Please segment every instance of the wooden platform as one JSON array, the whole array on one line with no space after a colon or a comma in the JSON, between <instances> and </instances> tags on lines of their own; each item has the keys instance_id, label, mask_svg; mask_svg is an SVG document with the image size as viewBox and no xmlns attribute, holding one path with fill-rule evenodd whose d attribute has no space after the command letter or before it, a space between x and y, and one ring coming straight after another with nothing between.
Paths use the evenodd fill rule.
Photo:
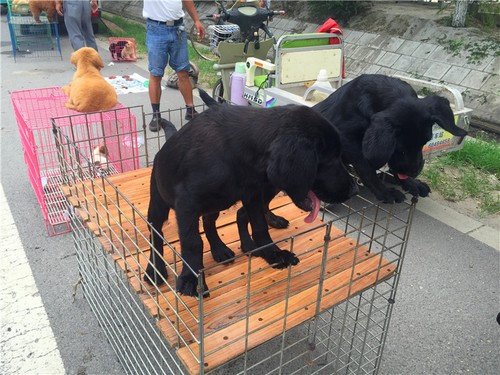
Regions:
<instances>
[{"instance_id":1,"label":"wooden platform","mask_svg":"<svg viewBox=\"0 0 500 375\"><path fill-rule=\"evenodd\" d=\"M149 183L151 170L146 168L109 177L122 196L109 185L103 186L101 180L87 181L71 188L62 187L68 200L120 267L152 316L158 318L158 326L167 341L177 350L177 354L191 374L200 373L200 320L203 321L204 369L208 371L279 335L284 331L296 326L353 295L393 275L395 266L350 238L337 228L333 228L327 254L324 254L325 225L318 219L310 225L304 222L305 213L292 204L288 197L281 195L273 200L271 207L276 214L286 217L291 225L283 230L270 229L273 240L288 239L280 247L289 249L293 241L293 249L300 259L299 264L286 270L277 270L269 267L263 259L241 255L235 220L236 206L222 213L217 223L222 240L238 255L235 262L228 265L217 265L210 253L208 243L204 237L204 261L210 297L204 299L201 314L199 301L191 297L180 296L162 285L159 293L143 284L141 271L146 267L150 250L146 240L150 237L147 225L132 209L126 198L142 215L146 216L149 202ZM164 227L164 238L179 251L179 244L174 212ZM171 264L180 260L165 246L165 259ZM168 283L175 285L173 276L170 272ZM84 188L89 192L85 196L81 193Z\"/></svg>"}]
</instances>

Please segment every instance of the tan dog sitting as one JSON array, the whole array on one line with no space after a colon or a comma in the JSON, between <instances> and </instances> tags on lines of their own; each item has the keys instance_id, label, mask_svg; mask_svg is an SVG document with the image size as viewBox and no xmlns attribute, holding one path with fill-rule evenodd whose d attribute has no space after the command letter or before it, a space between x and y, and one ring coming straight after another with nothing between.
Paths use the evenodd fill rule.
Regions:
<instances>
[{"instance_id":1,"label":"tan dog sitting","mask_svg":"<svg viewBox=\"0 0 500 375\"><path fill-rule=\"evenodd\" d=\"M135 43L132 41L128 41L123 48L121 52L121 56L123 60L134 60L136 59L135 48Z\"/></svg>"},{"instance_id":2,"label":"tan dog sitting","mask_svg":"<svg viewBox=\"0 0 500 375\"><path fill-rule=\"evenodd\" d=\"M100 72L104 65L98 53L92 48L88 47L84 47L72 53L70 60L71 63L77 67L71 83L67 86L62 87L63 91L70 99L64 104L67 108L81 112L90 112L108 110L114 107L118 102L116 91L103 77Z\"/></svg>"},{"instance_id":3,"label":"tan dog sitting","mask_svg":"<svg viewBox=\"0 0 500 375\"><path fill-rule=\"evenodd\" d=\"M41 23L40 16L43 11L45 11L47 18L49 22L57 22L57 16L56 5L55 0L29 0L29 8L32 15L36 23Z\"/></svg>"}]
</instances>

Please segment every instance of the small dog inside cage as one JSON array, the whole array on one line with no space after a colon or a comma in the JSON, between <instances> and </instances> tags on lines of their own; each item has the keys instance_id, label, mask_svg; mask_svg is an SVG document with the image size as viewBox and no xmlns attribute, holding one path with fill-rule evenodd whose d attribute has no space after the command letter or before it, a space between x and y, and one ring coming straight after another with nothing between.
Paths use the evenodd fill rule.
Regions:
<instances>
[{"instance_id":1,"label":"small dog inside cage","mask_svg":"<svg viewBox=\"0 0 500 375\"><path fill-rule=\"evenodd\" d=\"M93 151L92 160L93 163L96 167L98 169L102 172L108 171L110 167L109 162L109 155L107 147L104 145L100 145L96 147L95 147Z\"/></svg>"},{"instance_id":2,"label":"small dog inside cage","mask_svg":"<svg viewBox=\"0 0 500 375\"><path fill-rule=\"evenodd\" d=\"M135 52L135 43L132 41L128 41L123 48L121 52L121 55L122 59L127 60L134 60L136 59Z\"/></svg>"}]
</instances>

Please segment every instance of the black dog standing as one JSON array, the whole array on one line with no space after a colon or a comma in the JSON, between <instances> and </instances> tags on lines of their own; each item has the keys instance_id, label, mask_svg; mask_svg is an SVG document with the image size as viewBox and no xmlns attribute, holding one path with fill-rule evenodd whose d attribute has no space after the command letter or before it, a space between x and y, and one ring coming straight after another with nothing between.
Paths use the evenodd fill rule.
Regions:
<instances>
[{"instance_id":1,"label":"black dog standing","mask_svg":"<svg viewBox=\"0 0 500 375\"><path fill-rule=\"evenodd\" d=\"M432 137L432 128L435 123L452 134L463 138L468 133L455 125L453 112L447 99L436 95L419 98L413 88L407 83L399 79L382 75L364 74L345 84L313 108L324 116L336 126L341 135L343 150L343 158L346 164L351 164L362 181L375 195L378 200L388 203L404 201L405 195L399 190L386 187L377 176L377 170L387 164L397 180L405 190L414 196L426 197L431 192L427 184L414 178L422 171L424 163L422 152L423 147Z\"/></svg>"},{"instance_id":2,"label":"black dog standing","mask_svg":"<svg viewBox=\"0 0 500 375\"><path fill-rule=\"evenodd\" d=\"M342 144L342 158L346 166L351 164L364 185L371 190L378 200L387 203L399 203L405 201L405 194L394 188L387 187L377 175L377 170L387 164L402 188L414 196L427 197L431 190L426 183L415 178L422 170L424 163L422 152L423 147L432 137L432 128L435 123L456 136L463 137L468 133L455 125L453 113L448 99L435 95L419 99L413 88L402 80L388 76L373 74L364 74L345 84L313 108L331 122L340 133ZM287 219L274 215L268 208L268 204L277 191L270 191L264 205L269 225L275 228L287 227ZM242 247L249 237L247 221L242 210L238 222Z\"/></svg>"},{"instance_id":3,"label":"black dog standing","mask_svg":"<svg viewBox=\"0 0 500 375\"><path fill-rule=\"evenodd\" d=\"M167 276L163 255L162 226L168 217L171 208L176 212L182 256L184 263L176 284L177 291L184 295L198 296L198 273L203 267L203 244L199 231L199 217L204 216L214 221L219 212L230 207L241 200L252 228L252 238L257 247L266 246L255 255L262 257L275 268L285 268L300 262L295 255L272 244L264 214L263 194L272 189L284 190L299 208L312 213L306 219L311 222L318 213L320 200L331 203L342 202L357 193L357 188L341 162L340 136L334 127L322 116L309 108L301 106L287 106L268 109L223 105L208 108L169 138L155 157L151 179L148 219L152 226L152 242L156 251L152 251L145 278L148 283L161 284ZM235 254L221 242L219 246L211 246L212 254L217 261L230 260ZM202 279L203 291L209 290L206 284Z\"/></svg>"}]
</instances>

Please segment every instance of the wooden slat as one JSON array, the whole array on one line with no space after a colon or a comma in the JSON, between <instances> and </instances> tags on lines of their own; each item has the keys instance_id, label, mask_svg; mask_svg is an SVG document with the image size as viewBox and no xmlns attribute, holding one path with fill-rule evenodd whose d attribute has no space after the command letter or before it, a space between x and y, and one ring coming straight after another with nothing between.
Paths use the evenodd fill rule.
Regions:
<instances>
[{"instance_id":1,"label":"wooden slat","mask_svg":"<svg viewBox=\"0 0 500 375\"><path fill-rule=\"evenodd\" d=\"M191 374L198 374L200 370L198 341L201 339L197 319L203 319L204 348L205 356L203 360L205 371L213 369L252 348L313 317L317 311L324 311L384 279L393 275L396 267L350 238L333 226L327 255L324 263L324 244L325 226L319 219L309 224L304 222L305 213L292 204L288 197L280 195L271 202L271 207L275 213L288 219L291 226L282 230L270 229L273 240L286 239L279 247L289 249L293 235L293 249L300 259L300 264L284 270L272 269L262 258L238 256L232 264L217 265L210 253L208 242L203 233L204 252L203 257L210 297L203 299L203 316L200 316L199 302L192 297L180 296L165 285L159 288L159 293L138 279L142 276L138 269L146 269L149 256L149 230L146 222L138 217L132 223L132 208L109 186L103 186L101 179L95 179L63 190L69 202L75 207L88 226L124 273L151 316L158 318L158 326L166 340L178 349L178 356ZM107 177L142 215L146 216L149 202L150 167ZM235 220L238 204L221 213L217 222L218 230L224 243L238 255L242 254ZM163 225L164 238L180 253L175 212L171 211L169 221ZM180 270L182 264L165 245L165 257L168 263ZM324 274L323 289L318 291L320 275ZM170 273L167 281L174 286L174 276ZM94 195L87 193L93 187ZM106 197L98 188L106 191ZM182 307L181 300L187 308ZM320 293L324 296L318 299Z\"/></svg>"},{"instance_id":2,"label":"wooden slat","mask_svg":"<svg viewBox=\"0 0 500 375\"><path fill-rule=\"evenodd\" d=\"M317 285L290 296L287 300L279 298L275 304L249 316L248 319L241 319L236 323L216 331L212 335L205 337L204 348L206 355L204 359L205 372L211 370L266 341L282 333L284 329L288 330L315 316L318 291ZM378 274L380 257L375 256L354 267L355 274L360 274L356 280L351 281L352 269L347 269L333 277L325 278L323 290L335 290L326 294L319 302L321 312L345 300L350 296L355 294L383 279L391 276L395 269L395 265L385 265ZM183 347L178 350L178 354L190 374L198 374L200 370L198 362L187 348ZM193 343L188 346L195 353L199 353L199 347L197 343ZM286 327L284 327L284 320L286 316ZM338 285L343 285L339 289Z\"/></svg>"}]
</instances>

